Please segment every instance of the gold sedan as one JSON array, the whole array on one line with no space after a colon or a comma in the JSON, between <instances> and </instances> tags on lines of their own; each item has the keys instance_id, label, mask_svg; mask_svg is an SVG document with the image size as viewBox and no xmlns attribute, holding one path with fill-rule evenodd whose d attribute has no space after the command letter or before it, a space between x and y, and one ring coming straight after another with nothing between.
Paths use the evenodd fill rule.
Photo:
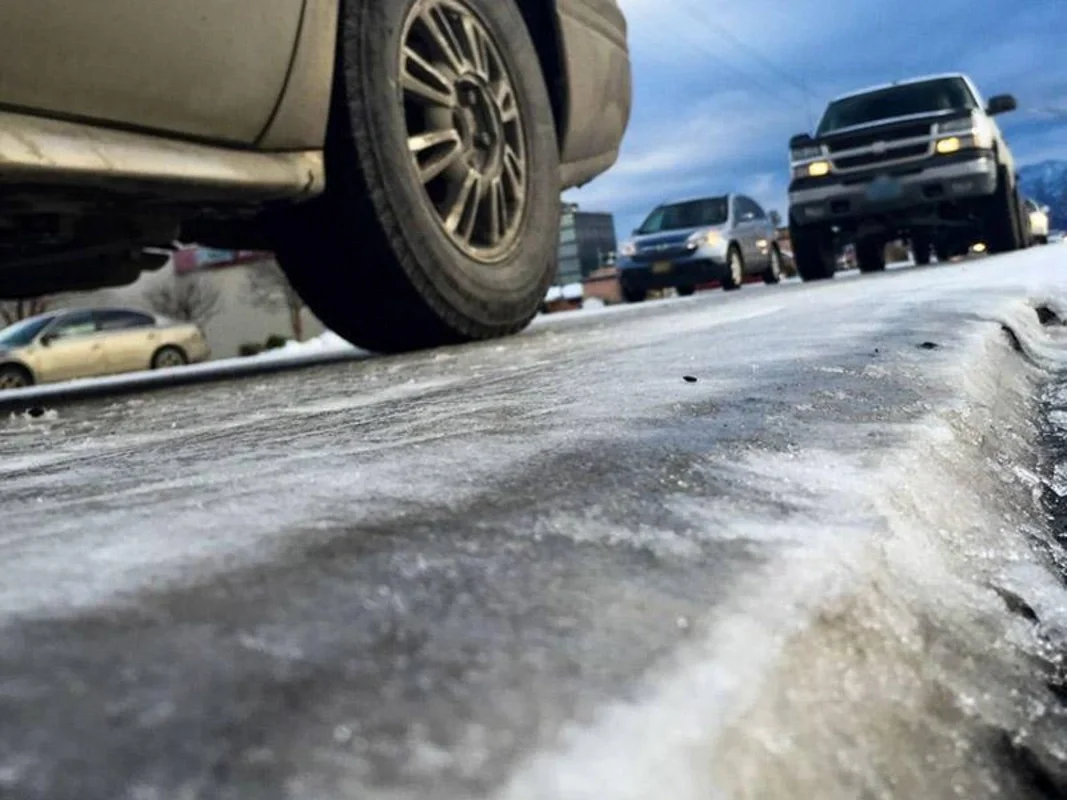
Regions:
<instances>
[{"instance_id":1,"label":"gold sedan","mask_svg":"<svg viewBox=\"0 0 1067 800\"><path fill-rule=\"evenodd\" d=\"M204 335L196 324L177 322L138 310L109 308L73 310L49 313L23 320L0 331L0 390L22 388L38 383L48 383L152 369L169 368L206 360L211 354Z\"/></svg>"}]
</instances>

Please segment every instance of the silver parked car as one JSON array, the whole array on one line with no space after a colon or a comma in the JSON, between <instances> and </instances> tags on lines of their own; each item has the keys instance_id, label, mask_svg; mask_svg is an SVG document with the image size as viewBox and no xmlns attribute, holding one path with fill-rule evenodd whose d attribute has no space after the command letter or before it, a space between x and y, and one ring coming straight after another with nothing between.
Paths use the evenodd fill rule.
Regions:
<instances>
[{"instance_id":1,"label":"silver parked car","mask_svg":"<svg viewBox=\"0 0 1067 800\"><path fill-rule=\"evenodd\" d=\"M623 295L628 302L643 301L651 289L675 288L681 296L691 294L700 283L719 282L725 290L739 289L749 275L759 275L769 285L780 281L782 269L782 256L776 241L776 225L771 215L752 199L739 193L663 204L654 209L629 240L621 245L616 266Z\"/></svg>"}]
</instances>

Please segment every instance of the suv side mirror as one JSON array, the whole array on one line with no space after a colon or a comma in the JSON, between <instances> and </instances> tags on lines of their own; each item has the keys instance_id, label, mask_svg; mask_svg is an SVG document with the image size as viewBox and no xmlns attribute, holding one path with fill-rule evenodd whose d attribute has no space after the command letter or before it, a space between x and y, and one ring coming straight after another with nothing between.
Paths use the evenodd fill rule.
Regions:
<instances>
[{"instance_id":1,"label":"suv side mirror","mask_svg":"<svg viewBox=\"0 0 1067 800\"><path fill-rule=\"evenodd\" d=\"M789 142L789 148L792 150L815 146L815 139L809 133L801 133L793 136Z\"/></svg>"},{"instance_id":2,"label":"suv side mirror","mask_svg":"<svg viewBox=\"0 0 1067 800\"><path fill-rule=\"evenodd\" d=\"M48 347L55 341L58 339L58 335L55 333L46 333L39 341L40 345L44 347Z\"/></svg>"},{"instance_id":3,"label":"suv side mirror","mask_svg":"<svg viewBox=\"0 0 1067 800\"><path fill-rule=\"evenodd\" d=\"M776 228L780 228L782 224L782 220L781 216L779 212L775 210L771 210L768 215L768 217L772 224Z\"/></svg>"},{"instance_id":4,"label":"suv side mirror","mask_svg":"<svg viewBox=\"0 0 1067 800\"><path fill-rule=\"evenodd\" d=\"M992 116L1014 111L1018 108L1016 98L1009 94L993 96L989 101L986 113Z\"/></svg>"}]
</instances>

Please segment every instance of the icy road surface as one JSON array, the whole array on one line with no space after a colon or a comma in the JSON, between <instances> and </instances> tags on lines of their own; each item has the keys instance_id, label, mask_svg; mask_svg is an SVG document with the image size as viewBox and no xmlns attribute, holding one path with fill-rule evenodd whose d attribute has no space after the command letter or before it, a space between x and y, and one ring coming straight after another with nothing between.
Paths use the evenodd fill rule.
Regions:
<instances>
[{"instance_id":1,"label":"icy road surface","mask_svg":"<svg viewBox=\"0 0 1067 800\"><path fill-rule=\"evenodd\" d=\"M1061 492L1042 419L1067 351L1067 281L1067 252L1045 247L1013 256L801 286L753 287L541 325L509 341L61 407L39 418L12 416L0 429L0 797L58 800L193 798L408 800L702 800L706 798L1018 798L1056 796L1067 746L1063 668L1067 606L1049 497Z\"/></svg>"}]
</instances>

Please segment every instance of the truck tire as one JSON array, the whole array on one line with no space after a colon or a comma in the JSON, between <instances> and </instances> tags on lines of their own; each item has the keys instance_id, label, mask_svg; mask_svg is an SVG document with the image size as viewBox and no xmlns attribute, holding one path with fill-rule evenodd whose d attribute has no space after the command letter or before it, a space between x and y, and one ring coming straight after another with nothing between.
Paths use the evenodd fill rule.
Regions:
<instances>
[{"instance_id":1,"label":"truck tire","mask_svg":"<svg viewBox=\"0 0 1067 800\"><path fill-rule=\"evenodd\" d=\"M985 202L985 238L989 253L1003 253L1016 251L1024 247L1018 191L1010 179L1008 171L1002 167L999 170L998 185L995 194Z\"/></svg>"},{"instance_id":2,"label":"truck tire","mask_svg":"<svg viewBox=\"0 0 1067 800\"><path fill-rule=\"evenodd\" d=\"M886 266L885 251L885 244L881 239L870 237L859 239L856 245L856 252L860 273L884 272Z\"/></svg>"},{"instance_id":3,"label":"truck tire","mask_svg":"<svg viewBox=\"0 0 1067 800\"><path fill-rule=\"evenodd\" d=\"M791 219L790 226L790 237L793 249L794 261L797 271L803 281L823 280L832 278L836 270L836 263L834 258L832 232L818 226L798 226Z\"/></svg>"},{"instance_id":4,"label":"truck tire","mask_svg":"<svg viewBox=\"0 0 1067 800\"><path fill-rule=\"evenodd\" d=\"M397 352L511 334L524 328L536 313L553 277L560 221L558 144L550 99L538 56L517 4L495 0L383 0L374 3L343 1L334 98L325 150L328 187L321 197L265 219L281 266L306 303L326 326L360 347L379 352Z\"/></svg>"},{"instance_id":5,"label":"truck tire","mask_svg":"<svg viewBox=\"0 0 1067 800\"><path fill-rule=\"evenodd\" d=\"M932 244L931 239L925 232L924 234L912 235L911 240L914 260L917 265L923 266L931 264L931 256Z\"/></svg>"},{"instance_id":6,"label":"truck tire","mask_svg":"<svg viewBox=\"0 0 1067 800\"><path fill-rule=\"evenodd\" d=\"M623 298L627 303L637 303L645 301L648 293L646 289L638 288L630 288L624 286L621 290Z\"/></svg>"}]
</instances>

